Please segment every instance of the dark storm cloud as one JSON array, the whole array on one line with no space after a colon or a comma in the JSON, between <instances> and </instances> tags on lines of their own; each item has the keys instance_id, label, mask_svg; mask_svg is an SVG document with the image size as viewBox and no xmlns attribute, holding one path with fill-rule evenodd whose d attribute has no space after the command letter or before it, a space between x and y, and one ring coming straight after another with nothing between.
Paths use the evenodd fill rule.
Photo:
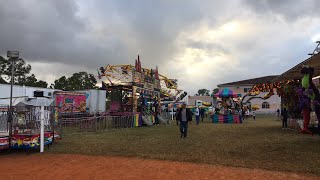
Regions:
<instances>
[{"instance_id":1,"label":"dark storm cloud","mask_svg":"<svg viewBox=\"0 0 320 180\"><path fill-rule=\"evenodd\" d=\"M86 64L91 67L108 63L124 62L133 61L137 54L141 54L146 64L150 65L164 61L170 58L180 48L176 46L175 40L179 32L183 29L198 23L204 16L201 7L197 6L195 2L190 3L186 3L167 1L141 1L137 2L129 1L96 1L91 12L80 17L79 6L76 1L69 0L63 1L25 1L23 2L14 0L5 2L0 8L0 19L1 25L0 42L1 55L8 49L16 49L21 51L21 55L29 61L36 61L59 62L69 64ZM104 32L111 38L94 39L95 33L90 31L92 27L98 24L108 29L112 28L114 31L127 29L125 33L130 34L136 43L129 45L121 39L122 34ZM116 19L107 17L119 17L125 22L126 26L117 25ZM91 24L90 23L95 14L99 14L98 20ZM94 58L94 63L87 63Z\"/></svg>"},{"instance_id":2,"label":"dark storm cloud","mask_svg":"<svg viewBox=\"0 0 320 180\"><path fill-rule=\"evenodd\" d=\"M299 1L275 1L231 0L227 2L208 0L201 1L192 0L188 1L180 0L161 0L157 1L143 0L136 1L130 0L97 0L93 1L81 0L48 0L44 1L32 0L24 1L8 0L0 4L0 54L5 55L6 50L19 50L22 57L29 63L35 63L34 70L49 81L50 76L58 77L64 74L71 74L80 70L85 70L91 73L96 73L96 68L109 64L132 64L139 53L144 67L154 67L158 65L161 72L173 78L180 78L181 85L194 92L198 88L211 88L218 83L220 83L259 76L280 73L299 62L304 58L313 45L310 41L311 36L318 31L317 23L310 24L308 20L317 17L320 3L315 0ZM222 25L232 21L248 24L248 27L240 27L244 30L251 29L250 34L230 34L223 32L219 34L215 34ZM207 61L209 58L220 64L210 64L203 68L209 73L202 75L186 75L188 67L198 65ZM205 30L212 30L214 35L203 36L202 25ZM304 17L307 21L301 24L292 21ZM225 54L227 59L220 60L215 54ZM286 21L282 21L273 17L283 16ZM46 71L41 68L53 66ZM197 52L186 52L188 48ZM184 55L190 53L191 59ZM196 86L190 84L197 82ZM181 66L177 70L175 66ZM207 38L213 40L208 42ZM207 87L197 87L202 85Z\"/></svg>"},{"instance_id":3,"label":"dark storm cloud","mask_svg":"<svg viewBox=\"0 0 320 180\"><path fill-rule=\"evenodd\" d=\"M75 52L72 45L75 41L75 32L83 31L84 25L75 15L78 6L71 1L55 1L50 1L8 1L0 6L0 10L1 14L0 19L1 24L0 43L0 50L13 49L20 50L23 55L32 61L42 59L50 61L53 58L57 61L61 58L55 58L56 57L63 56L62 54Z\"/></svg>"}]
</instances>

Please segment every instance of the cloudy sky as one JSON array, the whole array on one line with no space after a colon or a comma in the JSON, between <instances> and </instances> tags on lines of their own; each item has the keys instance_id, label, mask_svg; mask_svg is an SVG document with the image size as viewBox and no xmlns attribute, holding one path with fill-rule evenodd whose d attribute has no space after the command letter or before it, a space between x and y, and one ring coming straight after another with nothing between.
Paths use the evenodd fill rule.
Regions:
<instances>
[{"instance_id":1,"label":"cloudy sky","mask_svg":"<svg viewBox=\"0 0 320 180\"><path fill-rule=\"evenodd\" d=\"M96 69L107 64L133 64L136 57L139 53L144 67L153 68L158 64L160 73L169 77L178 79L178 86L193 95L200 88L214 89L217 84L268 75L280 74L308 57L308 53L312 52L315 47L315 41L320 39L320 3L316 0L230 0L226 1L214 0L96 0L89 1L85 0L1 0L0 13L0 55L5 56L6 50L19 50L22 58L32 65L32 72L40 79L46 80L50 83L63 75L70 75L75 72L84 71L96 74Z\"/></svg>"}]
</instances>

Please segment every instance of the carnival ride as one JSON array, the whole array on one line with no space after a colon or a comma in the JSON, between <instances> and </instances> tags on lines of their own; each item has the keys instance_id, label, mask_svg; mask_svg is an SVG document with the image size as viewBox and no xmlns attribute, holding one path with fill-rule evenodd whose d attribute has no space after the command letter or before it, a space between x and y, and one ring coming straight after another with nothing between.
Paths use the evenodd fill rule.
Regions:
<instances>
[{"instance_id":1,"label":"carnival ride","mask_svg":"<svg viewBox=\"0 0 320 180\"><path fill-rule=\"evenodd\" d=\"M160 115L161 107L160 109L161 101L165 99L165 98L177 101L188 95L186 92L182 93L182 90L178 89L177 80L168 78L166 76L159 74L157 65L155 69L142 68L139 54L138 57L135 61L135 65L126 64L116 65L111 65L109 64L105 67L101 67L98 71L98 79L106 78L106 81L102 81L102 88L107 90L110 101L110 110L106 113L113 115L137 114L138 112L141 116L141 118L145 124L150 125L157 123L158 120L165 121L163 117ZM180 97L176 97L180 94Z\"/></svg>"},{"instance_id":2,"label":"carnival ride","mask_svg":"<svg viewBox=\"0 0 320 180\"><path fill-rule=\"evenodd\" d=\"M234 92L227 88L226 88L213 95L217 98L221 99L221 101L219 101L220 108L216 108L216 111L214 115L213 113L213 123L242 123L242 118L240 114L238 114L236 113L240 111L236 111L241 107L236 103L237 98L241 97L241 94L234 93Z\"/></svg>"},{"instance_id":3,"label":"carnival ride","mask_svg":"<svg viewBox=\"0 0 320 180\"><path fill-rule=\"evenodd\" d=\"M27 102L21 102L14 106L12 110L12 133L10 133L10 126L6 125L5 129L0 127L0 150L11 149L39 149L41 144L41 122L43 122L43 128L44 146L52 144L55 138L59 138L59 137L54 128L53 116L54 108L48 105L44 106L44 105L38 106L34 104L36 101L39 102L39 100L34 99ZM0 121L7 123L8 116L10 116L9 108L4 108L4 106L0 112Z\"/></svg>"}]
</instances>

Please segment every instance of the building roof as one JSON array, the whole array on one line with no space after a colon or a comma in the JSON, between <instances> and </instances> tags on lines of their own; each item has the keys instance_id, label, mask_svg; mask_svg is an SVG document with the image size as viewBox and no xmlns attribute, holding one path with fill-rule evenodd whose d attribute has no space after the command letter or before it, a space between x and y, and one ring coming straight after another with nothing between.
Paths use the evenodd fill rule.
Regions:
<instances>
[{"instance_id":1,"label":"building roof","mask_svg":"<svg viewBox=\"0 0 320 180\"><path fill-rule=\"evenodd\" d=\"M271 76L267 76L256 78L244 80L232 82L227 83L223 84L219 84L218 87L223 86L229 86L246 85L252 85L256 84L269 82L274 81L272 80L278 77L278 75L269 75Z\"/></svg>"},{"instance_id":2,"label":"building roof","mask_svg":"<svg viewBox=\"0 0 320 180\"><path fill-rule=\"evenodd\" d=\"M301 70L303 65L308 65L313 68L314 68L314 75L315 77L320 75L320 53L318 53L303 61L290 69L279 76L273 80L273 82L277 82L289 80L301 79L302 77Z\"/></svg>"}]
</instances>

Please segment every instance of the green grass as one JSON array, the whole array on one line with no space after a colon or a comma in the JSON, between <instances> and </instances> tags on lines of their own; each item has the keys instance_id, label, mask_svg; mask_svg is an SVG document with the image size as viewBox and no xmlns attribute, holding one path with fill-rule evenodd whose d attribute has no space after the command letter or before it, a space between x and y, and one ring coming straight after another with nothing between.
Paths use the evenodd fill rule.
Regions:
<instances>
[{"instance_id":1,"label":"green grass","mask_svg":"<svg viewBox=\"0 0 320 180\"><path fill-rule=\"evenodd\" d=\"M284 171L320 175L320 136L316 136L302 135L292 130L282 130L281 123L273 118L259 117L255 121L251 119L241 124L213 124L208 120L198 126L193 122L189 127L188 137L181 140L178 128L174 123L170 126L143 127L119 130L111 130L107 132L99 133L90 133L65 136L63 140L56 143L46 152L55 153L119 156L133 157L201 163L239 167L256 168L278 171Z\"/></svg>"}]
</instances>

